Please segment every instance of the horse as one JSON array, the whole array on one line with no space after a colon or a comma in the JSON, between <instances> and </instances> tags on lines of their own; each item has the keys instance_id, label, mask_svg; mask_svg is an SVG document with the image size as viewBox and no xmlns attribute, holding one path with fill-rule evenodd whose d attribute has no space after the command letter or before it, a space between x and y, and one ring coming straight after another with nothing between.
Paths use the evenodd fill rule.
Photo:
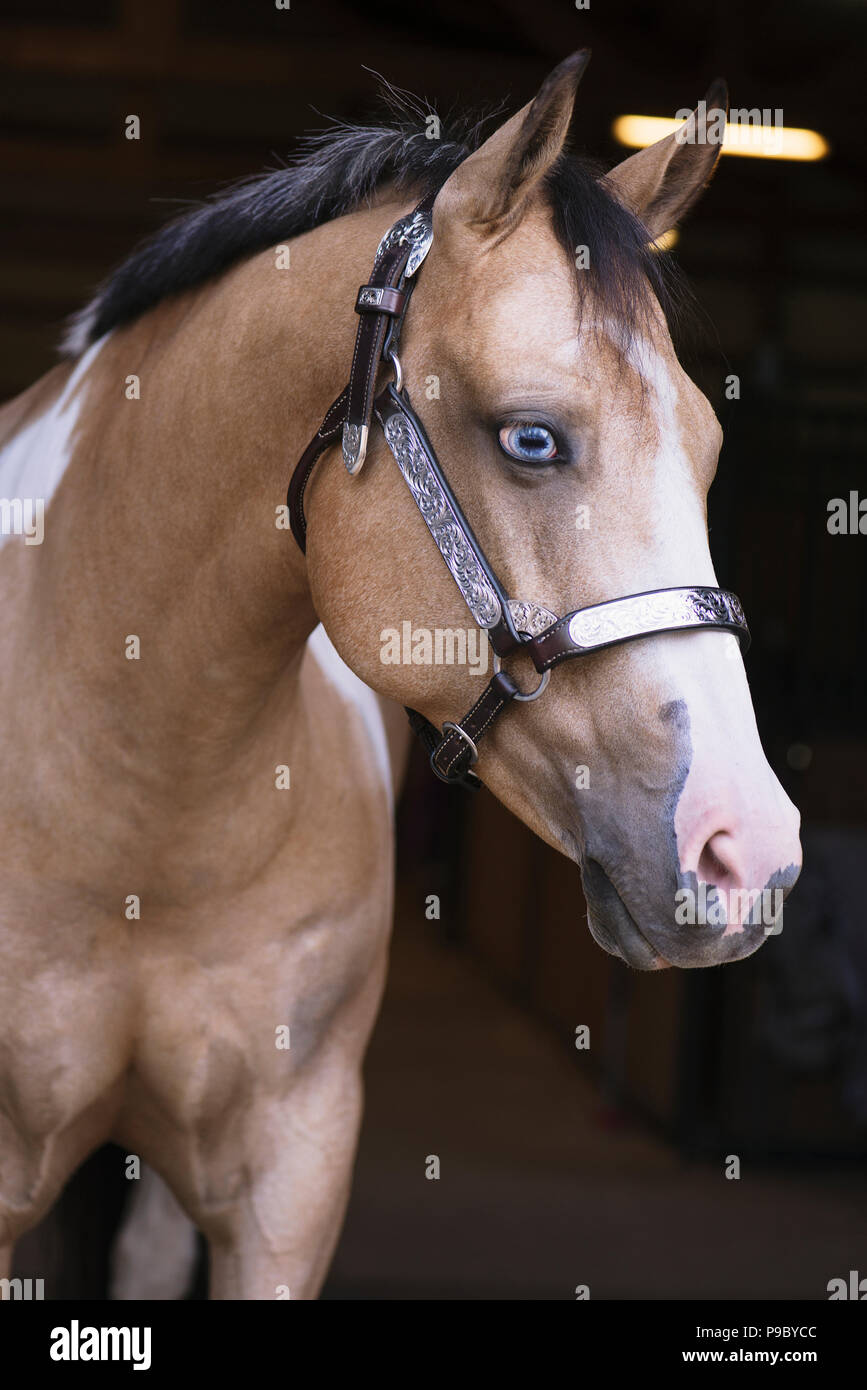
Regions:
<instances>
[{"instance_id":1,"label":"horse","mask_svg":"<svg viewBox=\"0 0 867 1390\"><path fill-rule=\"evenodd\" d=\"M337 675L345 668L382 699L409 707L441 777L467 782L477 770L494 795L581 871L592 937L636 969L707 967L746 957L779 929L755 916L754 893L787 896L800 872L799 820L761 749L740 649L746 628L736 600L716 587L705 510L722 437L713 409L679 364L668 325L678 297L656 242L688 211L713 173L719 151L706 120L726 99L718 85L678 133L634 153L606 173L574 152L576 89L589 57L583 50L557 66L528 104L486 136L478 125L434 141L418 107L380 127L340 126L308 141L296 163L222 194L158 232L109 278L66 336L64 361L0 413L0 478L11 525L0 559L3 738L0 936L0 1277L7 1272L14 1241L46 1212L81 1158L108 1139L156 1169L209 1246L213 1299L314 1298L322 1285L345 1208L362 1103L361 1065L384 983L392 888L391 772L367 696ZM386 632L460 630L468 608L490 639L495 671L483 694L468 662L385 659ZM728 913L684 921L682 894L706 889ZM320 623L344 667L316 654Z\"/></svg>"}]
</instances>

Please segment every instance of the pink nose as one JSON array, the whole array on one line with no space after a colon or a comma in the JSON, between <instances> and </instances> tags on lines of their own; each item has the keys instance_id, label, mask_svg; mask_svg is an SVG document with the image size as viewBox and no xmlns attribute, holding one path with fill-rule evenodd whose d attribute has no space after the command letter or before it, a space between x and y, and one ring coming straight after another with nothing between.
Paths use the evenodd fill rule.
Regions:
<instances>
[{"instance_id":1,"label":"pink nose","mask_svg":"<svg viewBox=\"0 0 867 1390\"><path fill-rule=\"evenodd\" d=\"M728 930L736 930L748 920L758 920L758 912L778 911L783 899L796 880L802 862L799 838L800 815L768 768L769 777L761 790L754 787L748 796L735 787L708 806L690 812L689 805L678 806L678 844L681 874L694 875L699 883L716 889L715 897L723 904ZM707 893L702 896L707 906Z\"/></svg>"}]
</instances>

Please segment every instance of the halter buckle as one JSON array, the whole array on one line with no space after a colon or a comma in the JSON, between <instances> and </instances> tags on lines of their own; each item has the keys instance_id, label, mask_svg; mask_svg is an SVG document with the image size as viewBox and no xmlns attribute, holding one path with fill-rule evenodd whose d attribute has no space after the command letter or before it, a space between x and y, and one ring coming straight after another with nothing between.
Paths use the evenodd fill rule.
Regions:
<instances>
[{"instance_id":1,"label":"halter buckle","mask_svg":"<svg viewBox=\"0 0 867 1390\"><path fill-rule=\"evenodd\" d=\"M445 721L442 727L444 736L446 729L458 735L470 749L470 761L468 767L472 767L478 760L478 750L474 741L459 724L449 721ZM442 781L450 785L463 780L466 776L467 769L455 776L451 776L440 771L435 762L435 758L438 751L438 747L432 750L430 757L430 765L436 776Z\"/></svg>"}]
</instances>

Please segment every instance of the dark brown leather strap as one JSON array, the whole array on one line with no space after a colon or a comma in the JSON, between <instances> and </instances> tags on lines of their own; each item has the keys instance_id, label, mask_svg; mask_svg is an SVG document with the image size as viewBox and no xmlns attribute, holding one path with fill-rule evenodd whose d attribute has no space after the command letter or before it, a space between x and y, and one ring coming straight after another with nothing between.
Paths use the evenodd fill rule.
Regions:
<instances>
[{"instance_id":1,"label":"dark brown leather strap","mask_svg":"<svg viewBox=\"0 0 867 1390\"><path fill-rule=\"evenodd\" d=\"M314 467L321 453L340 438L345 420L348 400L348 387L345 387L326 414L316 434L307 446L290 479L287 497L291 530L302 552L306 554L306 522L303 504L305 491Z\"/></svg>"},{"instance_id":2,"label":"dark brown leather strap","mask_svg":"<svg viewBox=\"0 0 867 1390\"><path fill-rule=\"evenodd\" d=\"M414 282L408 280L405 287L398 288L412 250L411 242L398 239L390 246L387 237L380 244L369 281L359 289L355 307L360 320L357 332L349 383L330 407L317 431L303 453L291 477L287 497L291 530L302 552L306 552L306 521L303 504L305 491L316 462L322 453L342 437L344 460L350 471L357 471L364 461L371 418L378 366L385 348L397 340ZM430 213L436 194L430 193L418 204L412 216Z\"/></svg>"},{"instance_id":3,"label":"dark brown leather strap","mask_svg":"<svg viewBox=\"0 0 867 1390\"><path fill-rule=\"evenodd\" d=\"M431 766L441 779L448 782L457 782L463 779L476 759L475 747L490 726L519 692L509 675L501 670L494 675L482 694L458 725L448 728L431 754Z\"/></svg>"},{"instance_id":4,"label":"dark brown leather strap","mask_svg":"<svg viewBox=\"0 0 867 1390\"><path fill-rule=\"evenodd\" d=\"M430 761L442 741L443 737L442 731L417 711L405 706L411 730L419 739L426 751ZM478 791L483 785L480 780L469 768L462 776L449 780L449 785L459 785L468 790Z\"/></svg>"},{"instance_id":5,"label":"dark brown leather strap","mask_svg":"<svg viewBox=\"0 0 867 1390\"><path fill-rule=\"evenodd\" d=\"M537 670L541 673L573 655L580 654L581 650L571 638L569 625L574 612L566 615L540 635L527 642L527 648Z\"/></svg>"},{"instance_id":6,"label":"dark brown leather strap","mask_svg":"<svg viewBox=\"0 0 867 1390\"><path fill-rule=\"evenodd\" d=\"M399 292L398 286L410 255L411 246L399 238L391 245L387 236L379 246L369 281L360 289L355 306L360 318L350 373L348 406L343 436L343 458L348 471L353 474L362 466L366 454L373 407L377 370L383 355L383 349L393 318L402 318L410 294ZM416 205L415 214L431 212L435 195L431 194Z\"/></svg>"}]
</instances>

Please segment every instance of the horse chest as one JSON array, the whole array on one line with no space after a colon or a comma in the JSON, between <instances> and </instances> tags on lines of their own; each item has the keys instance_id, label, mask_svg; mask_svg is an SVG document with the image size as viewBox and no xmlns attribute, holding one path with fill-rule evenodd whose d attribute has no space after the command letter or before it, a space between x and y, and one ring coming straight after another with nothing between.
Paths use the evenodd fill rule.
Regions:
<instances>
[{"instance_id":1,"label":"horse chest","mask_svg":"<svg viewBox=\"0 0 867 1390\"><path fill-rule=\"evenodd\" d=\"M115 928L89 914L81 917L74 901L49 903L44 892L39 907L8 884L0 924L0 1082L0 1129L7 1128L6 1141L19 1156L20 1164L12 1163L6 1175L17 1173L25 1186L40 1165L46 1144L50 1150L54 1136L84 1128L101 1138L120 1099L131 1050L134 990L128 945Z\"/></svg>"}]
</instances>

